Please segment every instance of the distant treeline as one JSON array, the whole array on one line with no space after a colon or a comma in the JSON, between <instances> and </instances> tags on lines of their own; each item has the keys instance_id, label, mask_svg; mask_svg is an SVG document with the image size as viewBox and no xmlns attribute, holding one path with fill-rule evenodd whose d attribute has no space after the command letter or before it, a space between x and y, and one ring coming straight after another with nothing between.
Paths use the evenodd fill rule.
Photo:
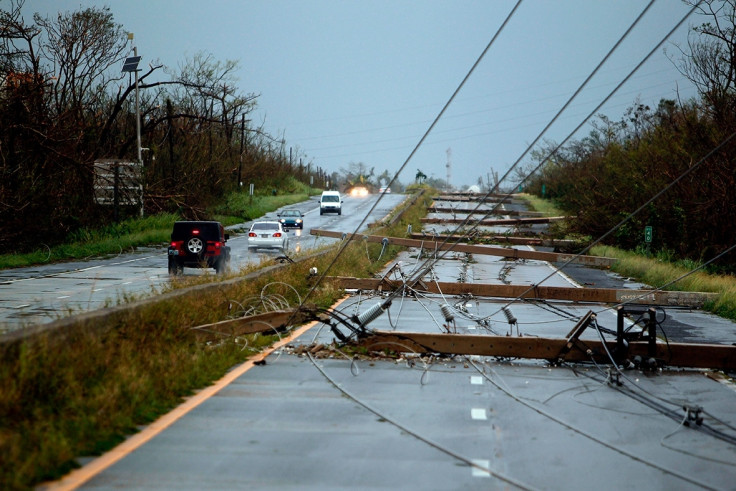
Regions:
<instances>
[{"instance_id":1,"label":"distant treeline","mask_svg":"<svg viewBox=\"0 0 736 491\"><path fill-rule=\"evenodd\" d=\"M0 248L6 252L20 251L61 242L69 233L82 228L94 228L119 217L139 213L141 207L100 205L95 200L95 161L111 159L138 162L135 74L121 72L124 60L134 54L124 27L115 23L109 8L88 8L47 18L35 15L31 23L21 17L22 0L10 0L0 10L0 206ZM248 115L255 109L258 94L241 92L234 76L237 62L221 62L206 54L197 54L173 69L144 59L138 67L140 127L143 169L140 179L145 191L143 203L146 214L167 211L191 218L203 218L208 207L236 189L255 183L256 190L287 192L295 182L322 186L329 176L287 146L283 138L273 137L254 125Z\"/></svg>"},{"instance_id":2,"label":"distant treeline","mask_svg":"<svg viewBox=\"0 0 736 491\"><path fill-rule=\"evenodd\" d=\"M635 102L619 122L600 117L591 133L583 139L569 143L547 158L557 145L551 142L537 152L534 167L545 160L539 172L530 177L527 191L551 199L568 214L577 218L571 223L573 230L598 239L676 180L676 184L611 233L603 242L630 249L652 250L674 258L701 261L712 259L736 244L736 79L736 38L734 34L734 0L723 2L703 2L699 12L710 21L692 29L689 41L690 53L684 53L677 68L698 87L699 99L684 102L663 99L655 109ZM717 263L730 271L736 271L736 254L731 253ZM651 237L645 237L645 227L651 227Z\"/></svg>"}]
</instances>

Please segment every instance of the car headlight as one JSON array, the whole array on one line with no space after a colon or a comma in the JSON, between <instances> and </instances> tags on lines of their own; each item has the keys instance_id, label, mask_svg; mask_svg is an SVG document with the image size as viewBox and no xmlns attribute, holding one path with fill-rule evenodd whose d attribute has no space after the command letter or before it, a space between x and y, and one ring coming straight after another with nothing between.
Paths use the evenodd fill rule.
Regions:
<instances>
[{"instance_id":1,"label":"car headlight","mask_svg":"<svg viewBox=\"0 0 736 491\"><path fill-rule=\"evenodd\" d=\"M302 223L302 219L298 219L297 218L296 223Z\"/></svg>"}]
</instances>

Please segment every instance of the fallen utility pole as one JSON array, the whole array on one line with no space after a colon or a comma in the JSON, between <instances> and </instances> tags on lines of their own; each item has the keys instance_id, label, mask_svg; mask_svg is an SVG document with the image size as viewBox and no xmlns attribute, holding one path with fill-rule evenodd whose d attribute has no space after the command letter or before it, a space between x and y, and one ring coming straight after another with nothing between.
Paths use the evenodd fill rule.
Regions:
<instances>
[{"instance_id":1,"label":"fallen utility pole","mask_svg":"<svg viewBox=\"0 0 736 491\"><path fill-rule=\"evenodd\" d=\"M525 203L521 200L509 197L505 195L491 195L486 197L485 195L470 196L466 195L452 195L446 194L444 195L436 196L431 199L438 201L472 202L497 203Z\"/></svg>"},{"instance_id":2,"label":"fallen utility pole","mask_svg":"<svg viewBox=\"0 0 736 491\"><path fill-rule=\"evenodd\" d=\"M434 234L428 234L424 232L422 233L414 233L410 234L410 238L415 239L421 239L425 240L431 238L432 240L458 242L456 241L478 240L519 245L526 245L552 247L570 247L580 243L573 240L552 239L533 237L517 237L502 235L494 235L486 236L477 234L470 237L458 235Z\"/></svg>"},{"instance_id":3,"label":"fallen utility pole","mask_svg":"<svg viewBox=\"0 0 736 491\"><path fill-rule=\"evenodd\" d=\"M412 288L429 293L451 295L461 295L470 294L481 297L537 299L616 304L627 303L648 305L681 306L700 308L708 301L713 301L718 297L717 293L641 290L621 289L591 288L557 287L516 285L445 282L428 281L414 284ZM325 277L325 281L331 281L335 286L345 289L370 290L386 292L393 291L403 286L401 281L386 279L343 277Z\"/></svg>"},{"instance_id":4,"label":"fallen utility pole","mask_svg":"<svg viewBox=\"0 0 736 491\"><path fill-rule=\"evenodd\" d=\"M439 196L433 196L432 199L438 201L480 201L486 203L494 202L499 203L527 203L523 200L512 195L492 193L487 195L482 193L481 194L465 193L446 193Z\"/></svg>"},{"instance_id":5,"label":"fallen utility pole","mask_svg":"<svg viewBox=\"0 0 736 491\"><path fill-rule=\"evenodd\" d=\"M360 339L357 343L371 351L388 351L424 354L433 353L455 355L475 355L548 360L555 363L564 362L582 362L611 363L608 353L616 353L620 343L616 340L603 342L595 340L581 340L578 335L586 328L591 314L582 319L566 338L553 338L456 334L431 334L427 333L374 331L370 335ZM679 343L655 343L654 338L642 341L632 340L625 345L627 358L657 359L657 365L726 370L736 369L736 346L730 345ZM208 333L239 335L261 332L276 331L314 319L329 323L329 318L323 314L317 314L311 308L299 311L291 310L270 312L198 326L193 328Z\"/></svg>"},{"instance_id":6,"label":"fallen utility pole","mask_svg":"<svg viewBox=\"0 0 736 491\"><path fill-rule=\"evenodd\" d=\"M421 354L434 353L454 355L475 355L549 360L553 362L592 362L611 364L606 351L613 352L616 347L616 341L606 341L605 346L601 341L579 340L571 349L567 347L569 340L553 338L448 334L433 334L410 332L405 333L376 331L372 335L361 339L358 344L372 351L386 350ZM654 357L669 366L726 370L736 369L736 346L727 345L681 343L656 344ZM628 357L648 357L650 353L650 343L646 341L633 341L628 344Z\"/></svg>"},{"instance_id":7,"label":"fallen utility pole","mask_svg":"<svg viewBox=\"0 0 736 491\"><path fill-rule=\"evenodd\" d=\"M495 210L471 208L456 208L440 206L432 206L426 210L431 213L447 213L470 214L481 214L483 215L491 213L493 215L517 216L528 217L539 217L543 216L543 212L524 211L512 210L505 210L501 209Z\"/></svg>"},{"instance_id":8,"label":"fallen utility pole","mask_svg":"<svg viewBox=\"0 0 736 491\"><path fill-rule=\"evenodd\" d=\"M349 234L341 232L316 229L310 229L311 235L344 239L348 238L364 240L369 242L380 243L387 239L388 244L408 247L421 248L432 251L450 251L473 254L498 256L516 259L540 260L554 262L572 262L589 266L606 268L612 266L617 260L613 258L534 251L521 250L513 248L496 247L487 245L477 245L454 243L443 243L431 240L419 240L395 237L387 237L356 234Z\"/></svg>"},{"instance_id":9,"label":"fallen utility pole","mask_svg":"<svg viewBox=\"0 0 736 491\"><path fill-rule=\"evenodd\" d=\"M466 222L473 225L494 226L518 226L540 224L544 224L562 221L567 217L559 216L561 217L539 217L507 219L493 219L471 220L464 218L420 218L421 223L434 224L442 223L461 224Z\"/></svg>"}]
</instances>

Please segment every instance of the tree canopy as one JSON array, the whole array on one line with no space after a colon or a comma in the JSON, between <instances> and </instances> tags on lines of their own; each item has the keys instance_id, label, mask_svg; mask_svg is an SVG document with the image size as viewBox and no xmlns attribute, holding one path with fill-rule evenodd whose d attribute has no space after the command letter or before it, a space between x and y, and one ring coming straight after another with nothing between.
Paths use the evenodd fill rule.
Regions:
<instances>
[{"instance_id":1,"label":"tree canopy","mask_svg":"<svg viewBox=\"0 0 736 491\"><path fill-rule=\"evenodd\" d=\"M0 138L0 246L10 251L59 242L79 227L97 227L109 221L113 212L110 206L99 206L94 200L95 161L102 160L138 161L134 75L120 72L125 58L133 54L125 29L115 21L109 8L91 7L50 17L35 15L29 24L21 14L22 0L10 0L10 8L0 10ZM206 53L198 53L173 68L154 63L142 63L138 75L141 129L143 202L146 213L173 211L189 218L201 218L209 205L248 182L257 182L260 188L272 189L285 179L296 179L321 185L327 179L324 171L313 165L303 165L300 156L284 155L284 139L267 134L262 127L253 126L249 116L256 106L258 94L240 90L236 76L237 61L220 61ZM138 208L129 208L126 213L138 213Z\"/></svg>"},{"instance_id":2,"label":"tree canopy","mask_svg":"<svg viewBox=\"0 0 736 491\"><path fill-rule=\"evenodd\" d=\"M684 102L663 99L655 109L635 101L618 122L601 116L588 136L568 144L541 162L557 145L547 142L547 149L533 153L538 163L543 164L539 173L531 177L528 190L552 199L568 214L576 218L570 223L575 231L597 238L607 236L606 242L630 249L638 248L664 252L678 258L709 261L736 244L733 225L736 221L736 100L734 25L736 0L701 2L700 11L708 21L694 28L689 39L689 51L681 50L680 69L696 84L700 99ZM652 243L645 243L644 227L653 227ZM734 253L720 263L733 270Z\"/></svg>"}]
</instances>

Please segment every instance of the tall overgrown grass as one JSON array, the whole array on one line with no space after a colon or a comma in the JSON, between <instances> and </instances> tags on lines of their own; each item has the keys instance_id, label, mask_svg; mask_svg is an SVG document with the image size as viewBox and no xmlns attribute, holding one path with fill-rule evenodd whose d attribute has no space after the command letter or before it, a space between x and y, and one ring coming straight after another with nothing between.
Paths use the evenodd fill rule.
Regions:
<instances>
[{"instance_id":1,"label":"tall overgrown grass","mask_svg":"<svg viewBox=\"0 0 736 491\"><path fill-rule=\"evenodd\" d=\"M219 282L215 293L206 295L195 293L165 298L131 309L115 311L103 326L96 322L78 324L0 345L0 460L0 489L28 489L42 482L58 478L76 466L78 457L97 455L111 448L141 425L149 423L181 402L182 398L222 377L229 369L275 341L276 337L264 335L218 335L199 330L196 326L223 320L233 313L233 306L259 299L265 287L267 294L278 294L297 303L292 287L304 298L310 292L308 303L323 308L332 304L342 293L329 284L314 284L308 273L312 266L323 272L331 264L330 275L370 275L380 270L401 248L390 245L381 255L381 245L353 241L343 248L344 242L328 248L326 253L246 280L234 282L215 276L195 279L192 284L209 280ZM430 199L422 198L390 229L378 229L373 232L404 236L409 222L417 229ZM178 289L190 284L185 280L174 285Z\"/></svg>"}]
</instances>

